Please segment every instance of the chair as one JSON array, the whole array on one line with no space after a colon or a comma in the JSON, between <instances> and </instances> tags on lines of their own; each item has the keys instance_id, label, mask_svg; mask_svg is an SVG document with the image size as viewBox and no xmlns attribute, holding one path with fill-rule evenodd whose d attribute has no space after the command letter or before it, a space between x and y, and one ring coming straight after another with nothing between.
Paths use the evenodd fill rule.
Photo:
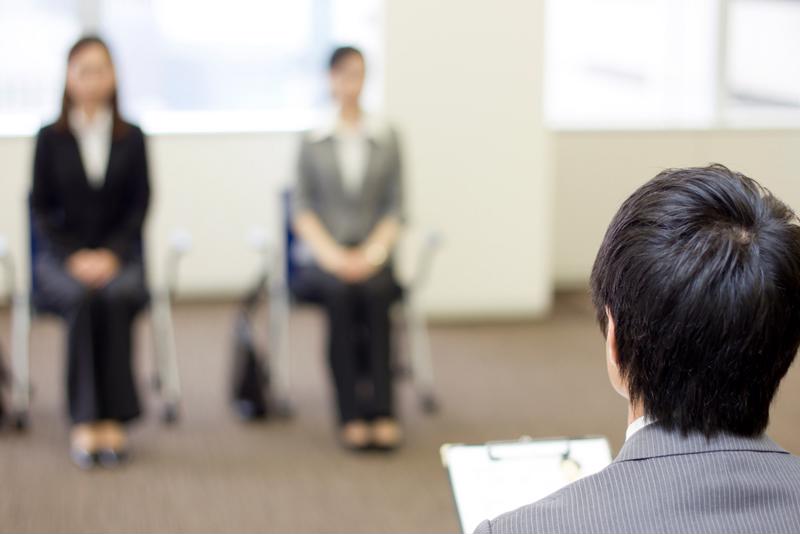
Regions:
<instances>
[{"instance_id":1,"label":"chair","mask_svg":"<svg viewBox=\"0 0 800 534\"><path fill-rule=\"evenodd\" d=\"M282 218L282 242L272 247L263 244L259 247L265 255L264 270L269 272L270 330L270 351L274 356L270 364L271 374L274 378L274 401L279 412L286 416L291 415L290 336L290 311L293 305L303 304L293 297L289 288L291 279L309 258L309 252L294 233L292 223L291 190L286 190L281 194ZM439 405L434 388L434 378L427 324L419 307L418 294L427 281L435 254L441 246L441 240L437 232L428 232L419 249L411 276L402 286L402 296L392 310L394 330L402 325L406 340L404 354L399 354L393 346L392 362L396 377L411 378L422 410L428 415L438 411Z\"/></svg>"},{"instance_id":2,"label":"chair","mask_svg":"<svg viewBox=\"0 0 800 534\"><path fill-rule=\"evenodd\" d=\"M4 422L7 410L5 390L11 386L12 377L5 360L5 350L0 346L0 425ZM5 236L0 235L0 262L3 265L5 273L6 292L13 307L14 284L13 267L8 252L8 245Z\"/></svg>"},{"instance_id":3,"label":"chair","mask_svg":"<svg viewBox=\"0 0 800 534\"><path fill-rule=\"evenodd\" d=\"M41 304L37 294L38 283L34 266L40 251L40 237L33 222L33 216L29 196L28 203L29 252L30 262L30 289L18 293L14 288L15 264L8 250L0 250L0 255L9 285L9 293L12 297L12 360L11 415L14 426L22 431L29 426L29 410L31 395L29 364L30 359L29 342L32 318L53 313ZM186 232L178 231L171 235L169 251L166 259L166 283L164 288L149 290L148 301L143 308L149 308L153 332L155 363L154 389L160 393L163 402L162 421L167 424L175 423L179 418L180 386L174 337L171 306L177 283L179 262L191 247L191 238ZM143 254L143 245L140 241L137 245Z\"/></svg>"}]
</instances>

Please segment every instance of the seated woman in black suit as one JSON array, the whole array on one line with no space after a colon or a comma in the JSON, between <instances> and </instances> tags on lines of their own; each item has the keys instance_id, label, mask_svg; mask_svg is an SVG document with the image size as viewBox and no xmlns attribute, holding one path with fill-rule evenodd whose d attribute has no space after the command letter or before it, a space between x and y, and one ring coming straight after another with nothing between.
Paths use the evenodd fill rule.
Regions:
<instances>
[{"instance_id":1,"label":"seated woman in black suit","mask_svg":"<svg viewBox=\"0 0 800 534\"><path fill-rule=\"evenodd\" d=\"M40 129L36 144L31 201L34 223L41 242L34 269L37 282L35 297L38 305L61 315L68 323L67 358L67 401L71 423L71 457L81 467L91 467L96 461L106 466L118 463L126 451L126 436L123 424L139 416L140 408L131 367L131 327L134 316L147 300L142 253L142 229L149 202L149 182L144 138L140 129L122 120L118 110L115 74L108 47L95 36L80 39L69 51L66 84L60 116L55 123Z\"/></svg>"},{"instance_id":2,"label":"seated woman in black suit","mask_svg":"<svg viewBox=\"0 0 800 534\"><path fill-rule=\"evenodd\" d=\"M298 272L292 281L292 289L300 298L319 302L326 308L329 327L328 354L337 397L341 441L347 448L361 449L371 447L393 449L401 442L401 431L396 419L392 391L390 367L390 335L389 308L401 292L392 271L392 250L400 232L403 208L401 174L401 159L397 133L387 124L364 112L359 103L365 75L364 57L356 48L342 47L335 51L329 61L331 89L339 110L329 123L305 136L300 149L298 181L296 185L294 226L301 239L310 246L316 263Z\"/></svg>"}]
</instances>

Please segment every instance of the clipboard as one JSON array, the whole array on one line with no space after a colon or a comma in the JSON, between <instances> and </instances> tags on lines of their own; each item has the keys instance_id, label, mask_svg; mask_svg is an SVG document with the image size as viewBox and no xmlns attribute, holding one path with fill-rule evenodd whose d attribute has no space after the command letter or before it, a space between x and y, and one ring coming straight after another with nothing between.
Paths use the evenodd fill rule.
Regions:
<instances>
[{"instance_id":1,"label":"clipboard","mask_svg":"<svg viewBox=\"0 0 800 534\"><path fill-rule=\"evenodd\" d=\"M541 499L574 481L602 470L611 462L611 451L607 439L602 436L592 436L534 439L526 436L518 440L489 442L483 445L446 444L441 447L440 452L443 465L447 471L462 532L471 533L483 520L490 519Z\"/></svg>"}]
</instances>

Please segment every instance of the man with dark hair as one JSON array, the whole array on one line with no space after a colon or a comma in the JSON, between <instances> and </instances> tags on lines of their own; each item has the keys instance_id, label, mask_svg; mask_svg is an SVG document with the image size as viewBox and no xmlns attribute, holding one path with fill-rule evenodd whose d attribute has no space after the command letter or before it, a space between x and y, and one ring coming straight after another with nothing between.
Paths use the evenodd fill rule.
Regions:
<instances>
[{"instance_id":1,"label":"man with dark hair","mask_svg":"<svg viewBox=\"0 0 800 534\"><path fill-rule=\"evenodd\" d=\"M800 532L800 458L792 456L764 435L772 400L800 345L800 222L794 212L755 181L718 164L711 167L665 170L626 199L608 229L592 270L591 287L600 325L606 339L607 367L612 386L629 401L628 428L625 444L611 465L599 473L580 480L542 500L479 525L477 532Z\"/></svg>"}]
</instances>

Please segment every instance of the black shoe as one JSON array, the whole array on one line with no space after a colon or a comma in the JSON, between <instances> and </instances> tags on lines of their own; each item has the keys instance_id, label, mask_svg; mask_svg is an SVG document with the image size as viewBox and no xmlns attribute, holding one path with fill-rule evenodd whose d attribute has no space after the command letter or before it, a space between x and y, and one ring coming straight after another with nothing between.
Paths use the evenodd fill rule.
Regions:
<instances>
[{"instance_id":1,"label":"black shoe","mask_svg":"<svg viewBox=\"0 0 800 534\"><path fill-rule=\"evenodd\" d=\"M115 468L126 462L128 455L127 451L123 450L118 451L111 449L100 449L97 454L97 463L106 468Z\"/></svg>"},{"instance_id":2,"label":"black shoe","mask_svg":"<svg viewBox=\"0 0 800 534\"><path fill-rule=\"evenodd\" d=\"M96 464L98 460L97 455L89 452L81 448L72 446L70 449L70 457L74 465L82 470L87 471L93 468Z\"/></svg>"}]
</instances>

